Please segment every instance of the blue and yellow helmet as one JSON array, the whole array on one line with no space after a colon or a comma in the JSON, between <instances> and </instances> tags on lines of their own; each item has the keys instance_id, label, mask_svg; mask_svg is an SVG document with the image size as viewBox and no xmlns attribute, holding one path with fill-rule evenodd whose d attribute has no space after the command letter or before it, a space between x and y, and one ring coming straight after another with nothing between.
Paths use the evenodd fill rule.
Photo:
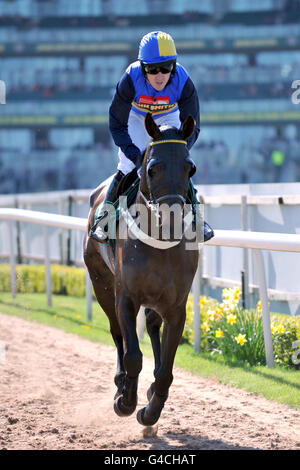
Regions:
<instances>
[{"instance_id":1,"label":"blue and yellow helmet","mask_svg":"<svg viewBox=\"0 0 300 470\"><path fill-rule=\"evenodd\" d=\"M168 62L172 61L176 62L177 56L176 48L173 40L171 36L164 32L158 31L147 33L142 39L139 46L139 52L138 59L144 64L158 64L164 62Z\"/></svg>"}]
</instances>

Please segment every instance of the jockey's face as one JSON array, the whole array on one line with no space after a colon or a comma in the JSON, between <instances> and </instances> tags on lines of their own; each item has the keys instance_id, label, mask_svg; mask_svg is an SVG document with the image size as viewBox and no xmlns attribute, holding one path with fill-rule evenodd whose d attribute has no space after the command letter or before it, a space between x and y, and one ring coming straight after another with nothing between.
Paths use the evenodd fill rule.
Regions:
<instances>
[{"instance_id":1,"label":"jockey's face","mask_svg":"<svg viewBox=\"0 0 300 470\"><path fill-rule=\"evenodd\" d=\"M153 88L157 91L161 91L164 89L170 78L171 72L166 74L159 72L158 74L154 75L148 73L146 74L148 82L150 83Z\"/></svg>"}]
</instances>

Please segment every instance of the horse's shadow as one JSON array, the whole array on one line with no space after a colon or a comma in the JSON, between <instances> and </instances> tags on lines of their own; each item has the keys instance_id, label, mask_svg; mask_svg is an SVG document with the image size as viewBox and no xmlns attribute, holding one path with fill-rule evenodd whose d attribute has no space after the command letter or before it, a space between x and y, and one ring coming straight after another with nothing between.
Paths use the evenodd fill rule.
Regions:
<instances>
[{"instance_id":1,"label":"horse's shadow","mask_svg":"<svg viewBox=\"0 0 300 470\"><path fill-rule=\"evenodd\" d=\"M136 441L137 444L151 443L151 446L149 450L153 451L160 450L184 451L207 450L258 450L258 448L246 446L234 445L219 439L211 439L204 435L202 436L196 436L190 433L186 434L178 432L171 432L167 431L164 435L155 437L143 438Z\"/></svg>"}]
</instances>

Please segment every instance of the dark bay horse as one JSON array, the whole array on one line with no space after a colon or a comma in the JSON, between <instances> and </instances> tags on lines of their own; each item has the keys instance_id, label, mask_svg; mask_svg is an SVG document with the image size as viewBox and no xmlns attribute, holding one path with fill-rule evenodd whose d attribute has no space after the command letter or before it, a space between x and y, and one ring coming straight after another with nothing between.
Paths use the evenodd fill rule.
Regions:
<instances>
[{"instance_id":1,"label":"dark bay horse","mask_svg":"<svg viewBox=\"0 0 300 470\"><path fill-rule=\"evenodd\" d=\"M186 302L198 264L198 249L186 250L185 232L178 241L171 238L164 240L160 237L152 244L153 239L146 234L145 240L134 237L119 237L118 232L113 246L101 243L88 236L90 229L94 222L95 211L103 197L105 185L101 184L93 194L93 206L90 211L87 232L84 244L84 259L99 303L109 319L111 333L117 349L117 368L115 379L117 390L114 403L114 410L120 416L127 416L133 413L137 404L138 377L142 367L142 357L136 331L136 317L141 306L145 306L146 326L152 343L155 364L154 375L155 379L147 392L149 404L138 412L137 417L140 424L148 426L155 424L158 420L168 395L168 391L173 379L172 371L175 356L183 331L186 315ZM152 139L144 154L140 181L136 201L142 205L149 217L164 204L170 207L174 204L184 207L189 187L189 179L195 170L194 164L189 158L186 140L193 132L195 124L193 117L188 116L179 130L168 126L158 127L149 113L145 119L145 128ZM163 322L163 332L160 340L160 328Z\"/></svg>"}]
</instances>

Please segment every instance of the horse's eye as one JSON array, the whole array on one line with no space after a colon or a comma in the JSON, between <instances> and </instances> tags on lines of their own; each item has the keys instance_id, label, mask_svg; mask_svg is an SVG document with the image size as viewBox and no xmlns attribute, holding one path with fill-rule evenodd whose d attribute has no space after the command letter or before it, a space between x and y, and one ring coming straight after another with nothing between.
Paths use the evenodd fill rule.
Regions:
<instances>
[{"instance_id":1,"label":"horse's eye","mask_svg":"<svg viewBox=\"0 0 300 470\"><path fill-rule=\"evenodd\" d=\"M164 167L163 163L159 162L150 162L147 167L147 170L148 176L152 178L162 172L162 171Z\"/></svg>"}]
</instances>

